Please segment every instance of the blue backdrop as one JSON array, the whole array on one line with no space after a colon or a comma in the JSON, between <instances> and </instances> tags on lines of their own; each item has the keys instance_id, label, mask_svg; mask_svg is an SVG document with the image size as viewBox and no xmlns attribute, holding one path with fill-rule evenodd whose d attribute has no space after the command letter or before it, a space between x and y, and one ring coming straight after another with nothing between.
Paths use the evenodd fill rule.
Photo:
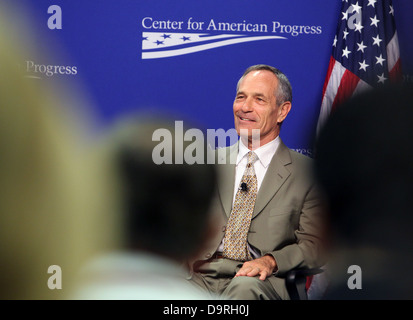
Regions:
<instances>
[{"instance_id":1,"label":"blue backdrop","mask_svg":"<svg viewBox=\"0 0 413 320\"><path fill-rule=\"evenodd\" d=\"M188 119L204 128L228 130L233 127L232 105L235 94L236 82L247 67L259 63L270 64L282 70L289 78L293 87L293 108L282 128L281 135L286 145L303 153L311 154L311 147L321 102L321 95L338 19L341 19L341 0L235 0L182 1L150 0L2 0L16 6L16 11L29 15L33 34L30 38L31 45L40 46L51 55L35 56L31 53L22 63L28 74L43 81L64 81L81 86L93 103L95 110L103 125L109 125L120 117L141 109L150 110L165 109L178 120ZM413 2L408 0L393 0L401 50L402 66L406 79L412 81L413 65L410 58L413 54L412 18ZM53 10L52 5L58 5L62 13Z\"/></svg>"}]
</instances>

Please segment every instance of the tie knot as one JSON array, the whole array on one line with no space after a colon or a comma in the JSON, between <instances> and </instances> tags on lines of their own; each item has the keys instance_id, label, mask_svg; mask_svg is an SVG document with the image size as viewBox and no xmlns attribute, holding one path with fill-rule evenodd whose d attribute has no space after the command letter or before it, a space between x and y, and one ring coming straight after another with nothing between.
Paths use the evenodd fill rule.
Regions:
<instances>
[{"instance_id":1,"label":"tie knot","mask_svg":"<svg viewBox=\"0 0 413 320\"><path fill-rule=\"evenodd\" d=\"M248 151L248 156L247 160L248 158L247 166L251 166L258 158L258 157L255 152L251 151L249 153Z\"/></svg>"}]
</instances>

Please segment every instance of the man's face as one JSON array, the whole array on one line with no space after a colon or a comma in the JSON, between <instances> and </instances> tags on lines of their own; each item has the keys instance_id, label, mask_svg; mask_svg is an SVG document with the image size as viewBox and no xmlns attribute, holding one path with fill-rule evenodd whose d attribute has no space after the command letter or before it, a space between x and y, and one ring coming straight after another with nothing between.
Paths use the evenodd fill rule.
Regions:
<instances>
[{"instance_id":1,"label":"man's face","mask_svg":"<svg viewBox=\"0 0 413 320\"><path fill-rule=\"evenodd\" d=\"M247 74L240 84L238 90L233 106L235 128L240 135L240 129L247 129L249 144L251 144L252 134L252 129L260 129L260 145L264 145L277 137L280 129L279 124L287 115L291 104L286 102L288 111L284 110L284 104L278 107L275 95L276 89L278 85L278 79L273 73L267 70L261 70L257 71L253 71Z\"/></svg>"}]
</instances>

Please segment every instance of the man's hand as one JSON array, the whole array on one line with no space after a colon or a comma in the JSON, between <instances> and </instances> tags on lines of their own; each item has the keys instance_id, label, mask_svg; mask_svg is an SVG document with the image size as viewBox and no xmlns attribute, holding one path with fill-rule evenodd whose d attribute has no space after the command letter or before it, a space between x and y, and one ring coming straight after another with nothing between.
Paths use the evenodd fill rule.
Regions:
<instances>
[{"instance_id":1,"label":"man's hand","mask_svg":"<svg viewBox=\"0 0 413 320\"><path fill-rule=\"evenodd\" d=\"M245 262L241 268L234 277L243 276L247 276L252 277L260 275L259 279L264 280L273 273L277 266L275 259L270 255L265 255L261 257L250 261Z\"/></svg>"}]
</instances>

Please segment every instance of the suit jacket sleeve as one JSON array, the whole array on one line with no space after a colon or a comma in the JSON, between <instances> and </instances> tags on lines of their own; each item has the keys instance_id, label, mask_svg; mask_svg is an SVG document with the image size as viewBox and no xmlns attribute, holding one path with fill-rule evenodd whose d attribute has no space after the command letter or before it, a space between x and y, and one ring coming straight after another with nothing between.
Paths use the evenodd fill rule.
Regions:
<instances>
[{"instance_id":1,"label":"suit jacket sleeve","mask_svg":"<svg viewBox=\"0 0 413 320\"><path fill-rule=\"evenodd\" d=\"M323 237L325 228L324 224L325 222L324 214L325 212L323 199L313 175L312 160L290 150L291 159L291 163L284 166L290 173L288 178L274 197L268 204L267 212L268 216L262 214L262 219L268 219L268 224L274 228L268 232L270 233L274 232L275 245L274 249L267 252L261 252L264 254L271 254L277 262L278 270L274 273L278 276L282 276L290 270L299 267L306 267L310 268L322 266L325 262ZM285 236L284 240L277 238L280 233ZM268 238L273 238L270 234Z\"/></svg>"}]
</instances>

